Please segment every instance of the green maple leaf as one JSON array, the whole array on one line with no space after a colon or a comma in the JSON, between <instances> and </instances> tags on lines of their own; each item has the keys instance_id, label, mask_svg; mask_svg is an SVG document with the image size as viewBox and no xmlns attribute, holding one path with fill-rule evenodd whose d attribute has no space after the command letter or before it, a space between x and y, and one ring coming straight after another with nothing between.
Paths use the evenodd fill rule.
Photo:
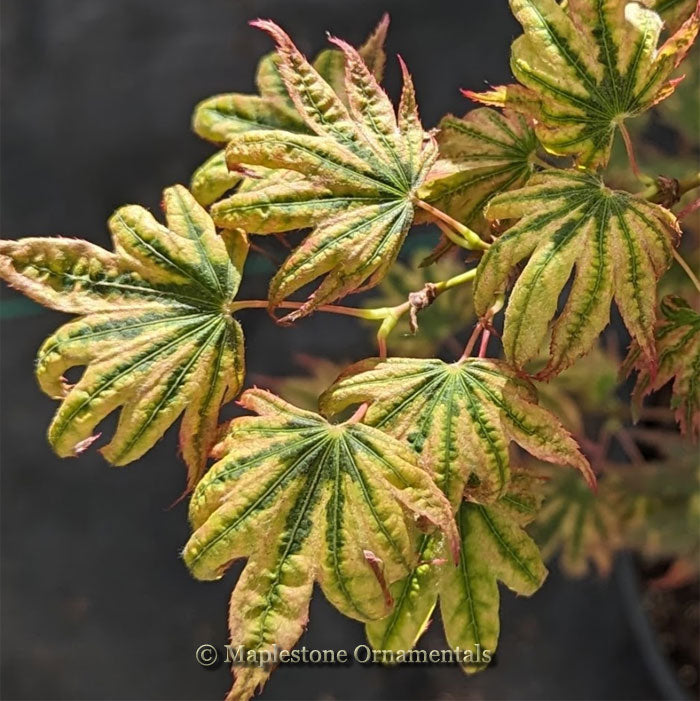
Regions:
<instances>
[{"instance_id":1,"label":"green maple leaf","mask_svg":"<svg viewBox=\"0 0 700 701\"><path fill-rule=\"evenodd\" d=\"M457 511L456 520L460 538L460 555L457 567L444 563L442 539L436 535L424 535L419 543L419 564L403 579L392 585L390 589L395 605L388 617L366 624L366 635L372 647L379 650L404 651L413 648L424 631L439 598L441 615L448 645L451 649L459 648L471 655L460 662L467 673L479 671L487 665L496 649L500 630L499 612L500 600L498 585L499 580L517 594L528 596L538 590L546 578L547 572L536 544L522 529L537 513L539 498L526 475L515 475L509 492L498 501L488 505L464 502ZM485 650L490 658L482 657Z\"/></svg>"},{"instance_id":2,"label":"green maple leaf","mask_svg":"<svg viewBox=\"0 0 700 701\"><path fill-rule=\"evenodd\" d=\"M553 327L548 365L539 376L546 378L558 373L588 351L609 320L611 302L614 298L630 335L637 341L644 356L652 364L656 362L654 338L656 282L672 261L672 250L679 231L676 219L668 210L622 191L609 190L597 176L573 171L544 171L533 176L525 188L496 196L487 206L486 215L489 219L520 219L517 223L500 236L484 255L480 262L474 289L475 309L479 315L485 314L498 294L504 291L515 266L525 258L529 259L512 290L505 316L503 343L507 358L519 369L538 355L558 306L558 299L575 266L576 272L569 296Z\"/></svg>"},{"instance_id":3,"label":"green maple leaf","mask_svg":"<svg viewBox=\"0 0 700 701\"><path fill-rule=\"evenodd\" d=\"M489 231L482 215L483 208L490 198L498 192L523 186L533 171L532 159L536 151L537 143L534 132L523 116L508 111L502 114L488 108L473 110L461 119L449 114L441 120L437 137L440 156L418 193L421 198L456 219L483 233Z\"/></svg>"},{"instance_id":4,"label":"green maple leaf","mask_svg":"<svg viewBox=\"0 0 700 701\"><path fill-rule=\"evenodd\" d=\"M639 372L633 395L633 401L639 409L645 395L658 390L673 379L673 394L671 404L683 433L688 433L696 440L700 431L700 315L683 299L672 294L663 299L660 306L662 317L656 332L656 345L658 353L658 366L648 366L638 344L632 344L622 372L628 373L635 367Z\"/></svg>"},{"instance_id":5,"label":"green maple leaf","mask_svg":"<svg viewBox=\"0 0 700 701\"><path fill-rule=\"evenodd\" d=\"M136 205L119 208L109 221L115 253L85 241L62 238L32 238L0 242L0 275L11 285L39 303L56 310L81 315L46 340L39 351L36 372L41 389L62 402L48 430L49 441L60 456L76 455L97 438L91 432L102 419L121 406L120 420L111 442L100 450L110 463L121 466L143 455L184 411L179 440L188 469L188 487L192 487L202 472L215 437L220 404L238 395L244 377L243 336L239 324L229 315L228 306L237 293L247 249L246 237L233 231L218 235L210 218L184 187L176 186L163 191L167 228L158 223L148 211ZM75 366L87 366L76 385L68 385L62 373Z\"/></svg>"},{"instance_id":6,"label":"green maple leaf","mask_svg":"<svg viewBox=\"0 0 700 701\"><path fill-rule=\"evenodd\" d=\"M615 130L625 119L639 115L672 93L678 81L668 79L686 54L697 34L700 18L696 12L658 49L657 45L663 20L652 10L627 0L571 0L563 5L554 0L510 0L511 9L523 28L525 34L514 41L511 54L511 69L521 85L506 85L485 93L467 93L472 98L487 104L509 107L535 118L538 138L548 151L561 155L574 155L580 165L593 168L607 163Z\"/></svg>"},{"instance_id":7,"label":"green maple leaf","mask_svg":"<svg viewBox=\"0 0 700 701\"><path fill-rule=\"evenodd\" d=\"M322 276L326 276L302 308L284 318L290 322L313 311L317 307L361 288L375 286L393 263L414 217L414 196L437 155L434 138L424 132L419 120L412 83L403 63L404 83L397 119L391 103L355 49L338 39L330 39L344 52L346 68L345 85L349 108L342 101L331 87L306 60L283 31L272 22L262 21L254 23L271 34L278 44L279 70L295 106L313 135L281 130L256 130L237 135L225 149L229 168L261 167L296 171L305 177L291 182L278 182L247 192L237 192L211 206L213 220L222 227L239 227L251 233L268 234L309 227L316 227L286 260L270 283L269 298L271 309L300 288Z\"/></svg>"},{"instance_id":8,"label":"green maple leaf","mask_svg":"<svg viewBox=\"0 0 700 701\"><path fill-rule=\"evenodd\" d=\"M377 429L359 423L331 424L315 413L301 410L262 390L249 390L241 396L242 405L260 415L235 419L214 454L220 459L196 486L190 505L190 519L195 530L184 550L184 559L194 576L200 579L219 579L232 560L248 556L247 564L232 595L230 612L231 644L256 652L292 648L308 620L308 609L314 581L318 580L326 598L347 616L364 621L385 617L392 603L386 586L406 574L415 562L411 521L430 522L446 533L456 555L457 537L449 503L418 464L412 450ZM230 698L246 699L265 681L271 670L257 667L236 668L236 680Z\"/></svg>"},{"instance_id":9,"label":"green maple leaf","mask_svg":"<svg viewBox=\"0 0 700 701\"><path fill-rule=\"evenodd\" d=\"M364 421L398 438L408 441L420 455L422 464L455 507L459 504L465 491L478 501L492 500L505 494L510 478L509 444L511 440L542 460L572 465L581 471L591 486L596 482L589 465L573 439L550 412L537 405L537 395L533 386L501 361L470 358L451 364L436 360L393 358L383 360L374 358L363 361L348 368L320 399L321 410L329 416L354 403L371 402Z\"/></svg>"},{"instance_id":10,"label":"green maple leaf","mask_svg":"<svg viewBox=\"0 0 700 701\"><path fill-rule=\"evenodd\" d=\"M238 134L258 129L281 129L301 133L312 133L289 96L279 69L279 55L272 53L263 57L259 63L255 81L259 95L232 93L217 95L201 101L195 108L192 121L193 130L201 137L217 145L225 145ZM228 170L224 150L219 150L194 172L190 189L202 205L210 205L245 178L239 172ZM314 66L323 79L332 87L341 100L347 102L344 83L345 61L343 53L336 49L327 49L320 53L314 61ZM358 51L376 79L381 82L385 61L384 44L389 22L389 15L384 15L375 29ZM264 178L267 174L260 168L257 176Z\"/></svg>"}]
</instances>

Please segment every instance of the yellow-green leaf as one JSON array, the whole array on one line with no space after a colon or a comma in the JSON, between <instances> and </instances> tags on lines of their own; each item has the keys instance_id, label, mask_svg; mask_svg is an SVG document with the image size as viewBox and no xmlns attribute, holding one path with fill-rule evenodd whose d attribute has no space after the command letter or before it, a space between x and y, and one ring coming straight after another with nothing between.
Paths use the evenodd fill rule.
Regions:
<instances>
[{"instance_id":1,"label":"yellow-green leaf","mask_svg":"<svg viewBox=\"0 0 700 701\"><path fill-rule=\"evenodd\" d=\"M486 215L488 219L520 219L517 223L500 236L484 255L479 265L474 291L475 308L479 315L485 314L498 294L504 292L515 267L523 259L529 259L512 290L506 311L503 343L507 358L519 368L538 355L546 338L551 320L556 314L559 295L575 269L573 284L565 305L554 323L548 364L540 377L549 377L561 371L587 352L608 322L613 297L630 334L639 343L645 357L652 363L655 357L654 337L656 282L669 266L679 229L676 219L668 210L624 192L610 190L597 176L573 171L544 171L533 176L526 187L496 196L487 206Z\"/></svg>"},{"instance_id":2,"label":"yellow-green leaf","mask_svg":"<svg viewBox=\"0 0 700 701\"><path fill-rule=\"evenodd\" d=\"M684 57L697 35L700 19L696 10L659 48L658 42L663 22L657 13L640 4L626 0L570 0L565 4L554 0L510 0L511 9L523 28L525 34L512 42L511 69L522 85L504 86L485 93L468 93L476 101L522 111L535 119L538 138L547 150L558 155L574 155L580 165L593 168L607 163L615 130L626 119L640 114L672 93L677 82L668 78Z\"/></svg>"},{"instance_id":3,"label":"yellow-green leaf","mask_svg":"<svg viewBox=\"0 0 700 701\"><path fill-rule=\"evenodd\" d=\"M501 114L489 108L473 109L463 119L448 115L441 120L437 137L440 157L418 193L419 197L474 229L484 232L487 228L481 211L490 198L500 191L521 187L532 173L532 161L537 144L534 132L523 116L512 112Z\"/></svg>"},{"instance_id":4,"label":"yellow-green leaf","mask_svg":"<svg viewBox=\"0 0 700 701\"><path fill-rule=\"evenodd\" d=\"M236 295L247 250L246 237L230 231L219 237L210 218L184 187L174 186L163 192L167 227L159 224L147 210L135 205L119 208L109 221L115 253L84 241L62 238L33 238L0 242L0 275L10 284L44 306L81 316L65 325L43 343L38 355L36 373L43 391L62 402L49 429L49 441L60 456L76 455L98 437L91 434L102 419L121 406L119 423L111 441L100 450L114 465L123 465L145 454L182 412L181 446L188 469L188 487L192 487L202 472L215 437L220 404L238 394L244 377L242 329L226 310ZM62 376L69 368L86 366L78 383L71 385Z\"/></svg>"},{"instance_id":5,"label":"yellow-green leaf","mask_svg":"<svg viewBox=\"0 0 700 701\"><path fill-rule=\"evenodd\" d=\"M696 440L700 431L700 315L684 300L678 296L670 295L663 299L660 306L662 318L656 331L656 346L658 354L658 365L650 366L641 352L638 344L633 344L625 362L626 372L635 369L639 371L633 397L638 409L645 395L658 390L673 379L673 392L671 404L682 433L687 433Z\"/></svg>"},{"instance_id":6,"label":"yellow-green leaf","mask_svg":"<svg viewBox=\"0 0 700 701\"><path fill-rule=\"evenodd\" d=\"M229 169L254 166L295 171L304 177L290 186L276 185L249 192L237 192L212 206L212 215L218 226L240 227L252 233L265 234L315 226L303 244L289 256L271 283L269 298L272 308L303 286L324 275L319 287L302 307L284 318L290 322L325 304L358 289L374 286L384 275L398 253L414 215L413 197L436 157L435 139L423 131L419 121L411 79L404 67L404 87L397 113L360 54L345 42L331 37L344 56L346 104L293 44L287 35L272 22L260 21L253 24L270 33L277 43L280 73L291 98L311 134L301 134L286 130L253 131L233 137L226 150Z\"/></svg>"},{"instance_id":7,"label":"yellow-green leaf","mask_svg":"<svg viewBox=\"0 0 700 701\"><path fill-rule=\"evenodd\" d=\"M540 501L529 477L516 472L510 491L498 501L488 505L464 501L457 511L456 520L460 536L460 555L457 568L445 562L439 535L424 536L419 545L420 561L408 576L392 585L391 590L396 605L388 617L366 624L367 639L375 649L395 651L412 649L427 626L428 620L439 597L441 616L448 644L452 649L459 648L462 652L461 665L467 673L477 672L488 665L496 649L500 630L498 580L519 594L529 596L539 589L548 574L537 546L522 528L535 517Z\"/></svg>"},{"instance_id":8,"label":"yellow-green leaf","mask_svg":"<svg viewBox=\"0 0 700 701\"><path fill-rule=\"evenodd\" d=\"M333 425L313 412L300 410L263 390L249 390L241 396L241 404L259 416L235 418L221 444L214 449L219 460L197 485L190 503L190 517L194 532L184 550L184 561L197 579L219 579L232 561L246 556L249 560L231 599L231 644L257 653L294 646L306 622L313 581L317 579L326 597L344 614L365 622L386 616L392 605L387 586L405 575L415 563L412 521L419 518L445 532L456 553L457 536L449 503L418 464L414 453L407 446L372 427L355 422ZM248 699L270 672L234 669L236 680L231 698Z\"/></svg>"},{"instance_id":9,"label":"yellow-green leaf","mask_svg":"<svg viewBox=\"0 0 700 701\"><path fill-rule=\"evenodd\" d=\"M509 444L511 440L542 460L570 465L581 471L591 487L596 481L588 463L573 439L552 414L537 405L537 395L533 386L501 361L470 358L451 364L431 359L388 358L366 360L349 367L319 401L324 413L333 414L354 403L371 402L364 421L406 441L421 455L421 462L456 509L465 492L481 501L490 501L501 497L507 490L510 478Z\"/></svg>"},{"instance_id":10,"label":"yellow-green leaf","mask_svg":"<svg viewBox=\"0 0 700 701\"><path fill-rule=\"evenodd\" d=\"M301 133L311 133L290 98L279 70L280 58L275 52L263 57L258 64L256 84L260 95L232 93L217 95L201 101L195 108L192 121L194 131L201 137L217 144L225 144L238 134L257 129L281 129ZM218 200L243 178L241 174L227 169L224 151L220 151L206 161L194 172L191 183L191 191L200 203L207 206ZM343 53L336 49L328 49L320 54L314 62L315 69L333 88L342 100L346 101L344 82L345 62ZM365 43L358 51L370 68L377 80L381 80L385 59L383 46L389 21L386 14Z\"/></svg>"}]
</instances>

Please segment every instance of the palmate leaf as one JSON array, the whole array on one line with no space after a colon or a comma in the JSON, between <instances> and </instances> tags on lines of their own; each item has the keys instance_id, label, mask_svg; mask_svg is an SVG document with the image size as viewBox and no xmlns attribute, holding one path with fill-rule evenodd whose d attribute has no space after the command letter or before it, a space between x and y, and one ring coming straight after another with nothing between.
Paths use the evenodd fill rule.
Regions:
<instances>
[{"instance_id":1,"label":"palmate leaf","mask_svg":"<svg viewBox=\"0 0 700 701\"><path fill-rule=\"evenodd\" d=\"M482 502L497 499L505 494L510 478L509 444L511 440L542 460L571 465L581 471L591 487L595 484L595 478L585 457L581 454L575 441L552 414L537 405L537 395L533 386L501 361L470 358L451 364L438 360L391 358L384 360L374 358L363 361L348 368L320 399L320 406L325 414L331 415L354 403L371 402L365 422L409 443L421 456L421 462L456 509L465 492Z\"/></svg>"},{"instance_id":2,"label":"palmate leaf","mask_svg":"<svg viewBox=\"0 0 700 701\"><path fill-rule=\"evenodd\" d=\"M244 235L231 231L218 236L210 218L184 187L176 186L163 191L167 228L158 223L148 211L136 205L119 208L109 221L115 253L85 241L62 238L33 238L0 242L0 275L11 285L42 305L79 316L46 340L39 351L36 370L40 387L49 395L62 401L48 431L49 440L60 457L78 454L97 438L91 432L103 418L121 406L119 423L111 442L100 451L114 465L123 465L143 455L184 411L179 440L188 469L188 487L192 487L202 472L215 437L220 404L237 396L244 378L243 337L240 326L226 310L237 292L248 245ZM67 384L62 373L75 366L87 366L76 385Z\"/></svg>"},{"instance_id":3,"label":"palmate leaf","mask_svg":"<svg viewBox=\"0 0 700 701\"><path fill-rule=\"evenodd\" d=\"M201 137L218 145L225 145L238 134L253 130L266 129L280 129L301 133L312 133L298 112L288 93L279 70L279 57L274 52L262 58L258 66L255 80L259 95L232 93L217 95L204 100L195 107L192 123L194 131ZM225 151L220 150L197 169L192 177L191 188L197 200L204 205L210 205L241 181L243 177L240 173L229 171L225 161ZM385 61L384 44L389 22L388 15L384 15L375 29L358 51L377 80L381 82ZM323 79L327 81L343 101L347 101L344 84L344 73L345 61L343 53L336 49L326 49L314 60L314 66Z\"/></svg>"},{"instance_id":4,"label":"palmate leaf","mask_svg":"<svg viewBox=\"0 0 700 701\"><path fill-rule=\"evenodd\" d=\"M532 159L535 153L537 144L534 132L523 116L512 112L499 113L489 108L480 108L470 112L461 119L449 114L441 120L437 137L440 156L418 193L419 197L483 234L489 228L482 215L483 208L489 199L498 192L523 186L533 171Z\"/></svg>"},{"instance_id":5,"label":"palmate leaf","mask_svg":"<svg viewBox=\"0 0 700 701\"><path fill-rule=\"evenodd\" d=\"M259 415L235 419L214 454L219 459L196 487L189 508L194 532L184 550L184 560L198 579L219 579L233 559L250 558L232 595L230 613L231 644L257 653L293 647L306 624L313 583L317 579L326 597L344 614L364 622L386 616L392 605L386 585L405 575L415 563L412 519L428 522L445 532L456 556L457 536L449 503L417 463L414 453L405 445L374 428L359 423L331 424L312 412L300 410L265 391L254 389L242 394L241 404ZM235 670L236 680L229 699L248 699L270 674L269 668L242 667Z\"/></svg>"},{"instance_id":6,"label":"palmate leaf","mask_svg":"<svg viewBox=\"0 0 700 701\"><path fill-rule=\"evenodd\" d=\"M459 508L456 517L460 538L460 556L457 568L442 562L442 542L439 535L424 535L419 544L420 562L408 576L392 585L390 590L396 604L388 617L366 624L367 638L373 648L380 650L403 651L412 649L425 630L439 597L441 616L449 648L461 648L463 669L469 673L478 671L488 664L496 650L500 629L498 580L516 593L528 596L538 590L546 578L547 572L536 544L522 529L537 513L539 498L531 486L531 479L525 475L516 473L507 494L489 506L465 501Z\"/></svg>"},{"instance_id":7,"label":"palmate leaf","mask_svg":"<svg viewBox=\"0 0 700 701\"><path fill-rule=\"evenodd\" d=\"M237 192L211 207L213 220L222 227L240 227L251 233L268 234L309 227L316 227L283 264L271 282L269 296L271 308L302 287L322 276L326 276L302 308L284 318L289 322L306 315L320 305L379 282L394 261L414 217L413 197L437 155L435 140L423 131L419 120L411 78L403 65L404 83L397 119L392 105L355 49L338 39L330 39L344 52L346 69L345 86L349 108L296 48L287 35L271 21L255 22L277 41L280 72L292 100L313 135L277 130L257 130L235 136L226 149L227 163L233 169L252 166L297 171L305 178L291 183L276 183L248 192Z\"/></svg>"},{"instance_id":8,"label":"palmate leaf","mask_svg":"<svg viewBox=\"0 0 700 701\"><path fill-rule=\"evenodd\" d=\"M656 333L656 345L658 353L658 367L651 369L645 360L638 344L633 344L622 368L627 373L634 369L639 371L633 395L633 401L639 409L645 395L658 390L673 379L673 393L671 405L683 433L688 433L693 439L697 439L700 429L700 315L683 299L674 295L669 295L662 300L660 307L663 318L659 324Z\"/></svg>"},{"instance_id":9,"label":"palmate leaf","mask_svg":"<svg viewBox=\"0 0 700 701\"><path fill-rule=\"evenodd\" d=\"M568 299L552 330L549 362L539 377L547 378L561 371L587 352L609 320L611 302L614 298L629 332L650 364L656 363L654 338L656 282L669 266L679 230L676 219L668 210L624 192L610 190L594 175L571 171L544 171L533 176L525 188L496 196L487 206L486 215L489 219L516 219L520 220L497 239L480 261L474 291L475 309L479 315L485 314L498 294L503 292L516 265L525 258L530 258L511 292L505 317L503 344L508 359L519 369L538 355L557 309L559 296L575 266L576 272Z\"/></svg>"},{"instance_id":10,"label":"palmate leaf","mask_svg":"<svg viewBox=\"0 0 700 701\"><path fill-rule=\"evenodd\" d=\"M609 574L615 552L623 546L625 495L617 479L606 474L600 481L598 493L594 494L570 474L552 473L544 503L530 532L542 550L543 558L548 559L559 553L559 565L569 576L578 577L585 575L589 569L589 563L593 563L601 575Z\"/></svg>"},{"instance_id":11,"label":"palmate leaf","mask_svg":"<svg viewBox=\"0 0 700 701\"><path fill-rule=\"evenodd\" d=\"M475 100L520 111L536 119L536 130L539 140L548 151L562 155L574 155L580 165L593 168L607 163L615 130L626 119L640 114L672 93L677 82L668 78L690 48L697 33L700 20L696 11L659 49L658 41L663 21L654 11L628 0L570 0L563 5L554 0L510 0L510 5L525 33L512 44L511 69L522 85L501 86L485 93L467 93Z\"/></svg>"}]
</instances>

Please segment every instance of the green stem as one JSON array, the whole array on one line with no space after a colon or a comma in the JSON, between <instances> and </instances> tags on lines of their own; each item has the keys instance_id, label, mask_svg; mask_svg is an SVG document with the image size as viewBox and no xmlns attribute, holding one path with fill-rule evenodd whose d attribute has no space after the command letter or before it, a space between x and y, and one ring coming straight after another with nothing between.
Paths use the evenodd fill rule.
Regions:
<instances>
[{"instance_id":1,"label":"green stem","mask_svg":"<svg viewBox=\"0 0 700 701\"><path fill-rule=\"evenodd\" d=\"M448 215L439 209L422 200L416 200L415 204L430 214L436 222L444 224L450 230L449 232L441 226L441 230L446 234L451 241L464 248L471 250L488 250L489 244L482 240L477 233Z\"/></svg>"},{"instance_id":2,"label":"green stem","mask_svg":"<svg viewBox=\"0 0 700 701\"><path fill-rule=\"evenodd\" d=\"M440 294L449 289L474 280L476 276L477 268L474 268L458 275L452 277L446 280L435 283L435 287L438 294Z\"/></svg>"},{"instance_id":3,"label":"green stem","mask_svg":"<svg viewBox=\"0 0 700 701\"><path fill-rule=\"evenodd\" d=\"M678 180L678 189L677 193L679 199L688 192L699 187L700 187L700 171L699 171ZM662 190L659 186L658 180L656 180L637 196L653 202L657 202L662 194Z\"/></svg>"},{"instance_id":4,"label":"green stem","mask_svg":"<svg viewBox=\"0 0 700 701\"><path fill-rule=\"evenodd\" d=\"M411 300L392 307L369 308L359 308L334 305L323 305L317 308L317 311L340 314L375 321L381 321L377 336L380 357L387 357L386 339L403 315L411 309ZM447 290L472 281L476 275L476 267L445 280L433 284L434 299ZM243 309L267 309L270 303L266 300L243 300L230 303L226 309L230 314ZM303 304L302 302L284 301L275 306L284 309L299 309Z\"/></svg>"}]
</instances>

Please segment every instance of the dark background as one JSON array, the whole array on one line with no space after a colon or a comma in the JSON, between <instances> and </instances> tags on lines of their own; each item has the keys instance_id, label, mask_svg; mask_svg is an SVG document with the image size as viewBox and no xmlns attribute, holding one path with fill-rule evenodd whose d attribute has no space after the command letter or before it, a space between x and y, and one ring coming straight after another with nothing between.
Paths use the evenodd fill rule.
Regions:
<instances>
[{"instance_id":1,"label":"dark background","mask_svg":"<svg viewBox=\"0 0 700 701\"><path fill-rule=\"evenodd\" d=\"M400 52L413 72L425 124L433 127L443 113L468 109L457 89L508 79L508 45L518 31L504 1L389 0L2 0L2 234L6 236L65 234L108 245L105 221L114 208L128 202L157 208L162 187L187 180L192 171L212 150L188 130L191 108L199 100L216 92L252 90L256 60L272 47L267 37L246 25L249 18L272 17L288 29L301 48L311 56L323 47L325 29L359 44L385 9L391 13L387 83L395 93L398 75L394 54ZM218 699L231 682L226 668L204 671L193 660L197 645L225 643L227 598L240 566L218 583L193 582L178 556L188 536L185 503L168 508L184 487L184 473L173 429L139 464L112 470L94 450L75 460L60 460L51 453L44 434L56 404L41 394L30 372L37 347L62 319L2 289L1 340L2 699ZM658 697L628 626L617 581L566 581L554 569L542 591L530 601L503 591L502 633L497 662L480 676L468 677L450 666L386 668L371 666L280 668L266 687L266 699L637 699ZM358 359L371 351L352 320L316 316L291 330L275 328L263 312L243 314L250 371L275 375L291 371L293 354L304 351L333 358ZM363 642L362 625L340 617L317 593L303 644L316 648L350 649ZM264 264L253 265L242 296L264 294ZM429 649L446 647L437 621L421 644Z\"/></svg>"}]
</instances>

